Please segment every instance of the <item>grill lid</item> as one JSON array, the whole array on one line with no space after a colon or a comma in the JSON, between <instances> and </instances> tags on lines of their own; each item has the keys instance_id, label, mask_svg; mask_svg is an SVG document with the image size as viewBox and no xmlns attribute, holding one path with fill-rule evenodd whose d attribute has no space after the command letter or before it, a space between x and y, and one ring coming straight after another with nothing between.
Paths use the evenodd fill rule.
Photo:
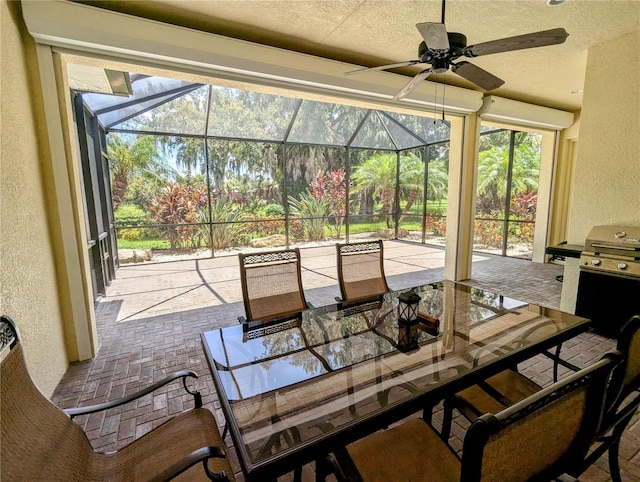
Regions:
<instances>
[{"instance_id":1,"label":"grill lid","mask_svg":"<svg viewBox=\"0 0 640 482\"><path fill-rule=\"evenodd\" d=\"M596 226L591 229L586 240L584 249L580 257L580 269L612 274L628 277L640 278L640 227L624 226Z\"/></svg>"},{"instance_id":2,"label":"grill lid","mask_svg":"<svg viewBox=\"0 0 640 482\"><path fill-rule=\"evenodd\" d=\"M630 226L594 226L590 231L586 239L584 251L596 254L614 254L614 255L635 257L640 256L640 227Z\"/></svg>"}]
</instances>

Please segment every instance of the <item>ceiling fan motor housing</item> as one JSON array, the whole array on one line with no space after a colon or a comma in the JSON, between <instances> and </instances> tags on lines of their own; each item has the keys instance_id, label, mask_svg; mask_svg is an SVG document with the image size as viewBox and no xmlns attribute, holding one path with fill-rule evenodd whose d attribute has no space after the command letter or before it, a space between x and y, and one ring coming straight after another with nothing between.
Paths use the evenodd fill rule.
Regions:
<instances>
[{"instance_id":1,"label":"ceiling fan motor housing","mask_svg":"<svg viewBox=\"0 0 640 482\"><path fill-rule=\"evenodd\" d=\"M466 36L460 33L452 32L448 32L447 35L450 48L447 50L433 50L429 49L424 41L419 44L419 57L421 62L435 64L438 59L454 60L464 55L464 49L467 44L467 40ZM434 69L437 68L434 64Z\"/></svg>"},{"instance_id":2,"label":"ceiling fan motor housing","mask_svg":"<svg viewBox=\"0 0 640 482\"><path fill-rule=\"evenodd\" d=\"M457 58L463 55L463 51L467 44L467 37L463 34L455 32L448 32L448 37L450 48L451 58Z\"/></svg>"}]
</instances>

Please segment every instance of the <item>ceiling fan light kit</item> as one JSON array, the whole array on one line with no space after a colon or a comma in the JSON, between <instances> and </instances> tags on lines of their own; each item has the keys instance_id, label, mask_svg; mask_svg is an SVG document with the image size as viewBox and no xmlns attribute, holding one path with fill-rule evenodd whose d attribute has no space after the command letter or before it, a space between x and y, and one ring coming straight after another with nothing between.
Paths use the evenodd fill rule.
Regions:
<instances>
[{"instance_id":1,"label":"ceiling fan light kit","mask_svg":"<svg viewBox=\"0 0 640 482\"><path fill-rule=\"evenodd\" d=\"M420 83L431 75L444 73L450 70L485 91L495 90L504 84L503 80L475 65L465 61L453 62L462 57L473 58L480 56L519 50L557 45L565 42L569 34L562 28L557 28L490 41L468 46L465 34L454 32L447 32L444 21L445 1L443 0L442 7L442 23L429 22L417 23L416 27L423 39L418 48L418 59L370 68L365 68L347 72L346 76L371 71L383 70L420 64L429 64L428 68L423 70L412 78L392 99L399 100L409 95ZM562 0L548 0L557 2Z\"/></svg>"}]
</instances>

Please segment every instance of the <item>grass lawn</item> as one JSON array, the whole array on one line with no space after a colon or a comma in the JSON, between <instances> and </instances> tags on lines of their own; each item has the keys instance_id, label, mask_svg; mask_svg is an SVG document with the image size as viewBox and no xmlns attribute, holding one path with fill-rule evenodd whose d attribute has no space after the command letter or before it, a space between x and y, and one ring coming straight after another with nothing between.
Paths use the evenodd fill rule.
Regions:
<instances>
[{"instance_id":1,"label":"grass lawn","mask_svg":"<svg viewBox=\"0 0 640 482\"><path fill-rule=\"evenodd\" d=\"M168 240L159 239L139 240L130 240L118 239L117 244L119 249L163 249L165 250L170 249L170 244Z\"/></svg>"}]
</instances>

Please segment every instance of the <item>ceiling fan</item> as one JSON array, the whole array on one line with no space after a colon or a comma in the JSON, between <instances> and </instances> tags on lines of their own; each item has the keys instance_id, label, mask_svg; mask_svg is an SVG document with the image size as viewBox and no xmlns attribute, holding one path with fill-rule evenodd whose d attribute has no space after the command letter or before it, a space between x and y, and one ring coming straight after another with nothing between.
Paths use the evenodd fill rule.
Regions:
<instances>
[{"instance_id":1,"label":"ceiling fan","mask_svg":"<svg viewBox=\"0 0 640 482\"><path fill-rule=\"evenodd\" d=\"M432 73L444 73L450 69L455 73L486 91L494 90L504 84L503 80L479 67L466 61L452 62L461 57L467 57L471 58L485 55L553 45L564 43L569 34L562 28L558 28L490 41L468 46L466 36L460 33L448 32L444 24L445 18L445 0L442 3L442 23L429 22L415 24L424 40L420 43L418 51L418 59L370 68L365 68L344 73L350 75L373 71L384 70L420 64L431 64L428 68L417 74L394 96L392 100L398 100L404 98Z\"/></svg>"}]
</instances>

